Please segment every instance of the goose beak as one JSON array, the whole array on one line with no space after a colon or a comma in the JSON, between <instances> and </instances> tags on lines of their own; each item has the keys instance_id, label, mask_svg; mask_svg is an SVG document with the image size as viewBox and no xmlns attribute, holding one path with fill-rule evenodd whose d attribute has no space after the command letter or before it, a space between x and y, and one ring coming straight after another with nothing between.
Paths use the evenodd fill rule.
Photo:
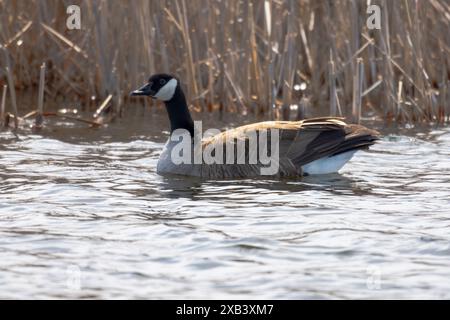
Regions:
<instances>
[{"instance_id":1,"label":"goose beak","mask_svg":"<svg viewBox=\"0 0 450 320\"><path fill-rule=\"evenodd\" d=\"M131 92L130 95L131 96L151 96L151 97L156 93L151 89L151 85L150 84L146 84L140 88Z\"/></svg>"}]
</instances>

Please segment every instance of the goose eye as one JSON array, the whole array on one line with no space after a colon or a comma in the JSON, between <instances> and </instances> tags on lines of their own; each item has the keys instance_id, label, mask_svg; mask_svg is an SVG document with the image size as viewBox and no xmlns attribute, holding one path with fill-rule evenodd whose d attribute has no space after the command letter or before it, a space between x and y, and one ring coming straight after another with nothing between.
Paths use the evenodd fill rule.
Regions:
<instances>
[{"instance_id":1,"label":"goose eye","mask_svg":"<svg viewBox=\"0 0 450 320\"><path fill-rule=\"evenodd\" d=\"M166 80L164 79L160 79L160 81L159 81L161 85L165 85L166 84Z\"/></svg>"}]
</instances>

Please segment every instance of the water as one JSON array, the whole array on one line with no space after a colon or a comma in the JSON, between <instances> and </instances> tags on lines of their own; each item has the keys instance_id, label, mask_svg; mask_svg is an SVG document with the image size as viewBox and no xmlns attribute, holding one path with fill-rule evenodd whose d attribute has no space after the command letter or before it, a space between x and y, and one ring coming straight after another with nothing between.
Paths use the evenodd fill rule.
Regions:
<instances>
[{"instance_id":1,"label":"water","mask_svg":"<svg viewBox=\"0 0 450 320\"><path fill-rule=\"evenodd\" d=\"M259 180L219 181L201 181L189 178L165 178L157 175L154 169L166 136L166 118L155 114L142 114L140 109L125 118L103 129L86 129L84 124L52 120L48 129L36 134L28 130L15 136L9 132L0 132L0 298L263 298L286 299L311 298L450 298L450 128L418 132L389 133L369 152L359 152L339 175L279 181ZM206 119L204 127L229 123Z\"/></svg>"}]
</instances>

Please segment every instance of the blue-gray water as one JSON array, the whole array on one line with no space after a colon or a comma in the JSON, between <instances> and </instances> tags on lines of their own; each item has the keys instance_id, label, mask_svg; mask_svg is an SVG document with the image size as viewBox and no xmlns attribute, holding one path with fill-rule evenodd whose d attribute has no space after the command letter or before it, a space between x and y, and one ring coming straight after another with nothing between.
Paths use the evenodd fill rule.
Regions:
<instances>
[{"instance_id":1,"label":"blue-gray water","mask_svg":"<svg viewBox=\"0 0 450 320\"><path fill-rule=\"evenodd\" d=\"M280 181L249 180L204 182L187 178L164 178L155 173L156 162L167 134L163 129L167 123L164 117L137 113L101 129L86 129L84 124L53 120L41 133L19 132L17 138L10 132L0 132L0 298L273 298L277 299L320 298L450 298L450 128L398 133L389 133L369 152L359 152L339 175ZM204 121L203 127L218 125L211 121Z\"/></svg>"}]
</instances>

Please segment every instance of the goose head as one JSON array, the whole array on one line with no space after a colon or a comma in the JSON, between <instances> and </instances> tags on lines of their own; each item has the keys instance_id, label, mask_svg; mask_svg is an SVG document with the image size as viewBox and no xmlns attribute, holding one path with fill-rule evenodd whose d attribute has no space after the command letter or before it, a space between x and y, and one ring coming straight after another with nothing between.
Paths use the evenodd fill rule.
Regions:
<instances>
[{"instance_id":1,"label":"goose head","mask_svg":"<svg viewBox=\"0 0 450 320\"><path fill-rule=\"evenodd\" d=\"M174 96L176 90L179 84L178 80L174 76L167 74L155 74L150 77L147 83L138 89L131 92L130 96L146 96L166 102L171 100Z\"/></svg>"},{"instance_id":2,"label":"goose head","mask_svg":"<svg viewBox=\"0 0 450 320\"><path fill-rule=\"evenodd\" d=\"M168 74L155 74L150 77L147 83L140 88L131 92L130 96L148 96L154 99L160 100L164 102L170 122L171 132L173 132L178 129L183 129L188 130L192 137L194 137L194 125L187 104L185 96L181 88L180 83L176 77Z\"/></svg>"}]
</instances>

